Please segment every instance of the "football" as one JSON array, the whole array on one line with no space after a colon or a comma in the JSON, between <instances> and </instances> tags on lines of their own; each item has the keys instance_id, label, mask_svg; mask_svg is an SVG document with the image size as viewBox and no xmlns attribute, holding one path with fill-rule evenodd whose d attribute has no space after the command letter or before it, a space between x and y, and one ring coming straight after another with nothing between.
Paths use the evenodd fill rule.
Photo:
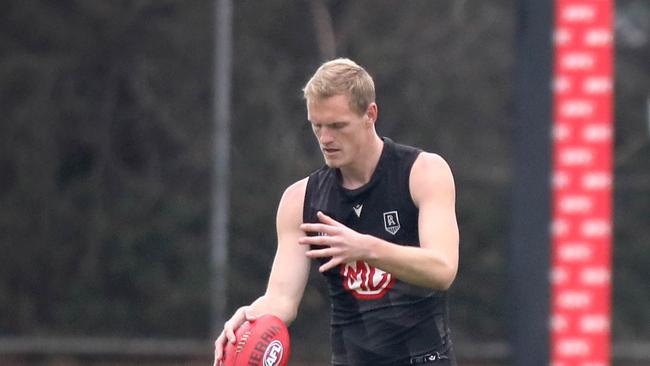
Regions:
<instances>
[{"instance_id":1,"label":"football","mask_svg":"<svg viewBox=\"0 0 650 366\"><path fill-rule=\"evenodd\" d=\"M288 330L282 320L275 316L271 315L264 315L252 321L243 323L236 331L235 334L237 339L235 344L227 342L224 352L223 366L283 366L287 365L290 354L290 338Z\"/></svg>"}]
</instances>

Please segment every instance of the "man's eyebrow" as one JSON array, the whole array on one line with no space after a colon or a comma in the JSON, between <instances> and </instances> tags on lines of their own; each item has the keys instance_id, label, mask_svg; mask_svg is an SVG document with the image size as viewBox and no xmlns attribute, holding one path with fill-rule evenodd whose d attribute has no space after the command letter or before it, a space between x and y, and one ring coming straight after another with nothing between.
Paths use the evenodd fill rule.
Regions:
<instances>
[{"instance_id":1,"label":"man's eyebrow","mask_svg":"<svg viewBox=\"0 0 650 366\"><path fill-rule=\"evenodd\" d=\"M324 125L328 126L337 125L346 125L350 123L351 122L343 120L341 121L336 121L327 123L317 122L312 121L308 119L306 121L313 125Z\"/></svg>"}]
</instances>

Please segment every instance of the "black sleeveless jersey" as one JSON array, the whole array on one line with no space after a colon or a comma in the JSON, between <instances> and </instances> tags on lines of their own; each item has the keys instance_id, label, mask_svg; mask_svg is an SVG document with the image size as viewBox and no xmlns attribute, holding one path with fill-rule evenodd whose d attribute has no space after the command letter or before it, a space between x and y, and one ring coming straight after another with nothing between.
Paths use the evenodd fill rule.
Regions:
<instances>
[{"instance_id":1,"label":"black sleeveless jersey","mask_svg":"<svg viewBox=\"0 0 650 366\"><path fill-rule=\"evenodd\" d=\"M436 291L403 282L391 275L362 261L341 265L324 273L328 286L332 304L331 327L332 364L349 366L408 365L429 363L433 366L455 364L448 326L447 296L445 291ZM412 166L421 150L397 144L383 137L384 146L377 166L369 182L359 189L347 190L340 185L340 172L336 169L324 167L309 176L304 202L303 219L305 223L318 223L317 212L321 211L356 231L374 236L399 245L419 246L418 225L418 210L411 198L409 187L409 179ZM322 264L330 258L320 259Z\"/></svg>"}]
</instances>

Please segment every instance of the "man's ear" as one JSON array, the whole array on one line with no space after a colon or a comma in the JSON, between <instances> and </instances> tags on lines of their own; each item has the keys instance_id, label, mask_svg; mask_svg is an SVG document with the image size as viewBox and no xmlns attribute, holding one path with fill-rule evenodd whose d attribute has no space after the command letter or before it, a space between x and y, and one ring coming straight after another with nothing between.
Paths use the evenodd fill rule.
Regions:
<instances>
[{"instance_id":1,"label":"man's ear","mask_svg":"<svg viewBox=\"0 0 650 366\"><path fill-rule=\"evenodd\" d=\"M372 102L373 103L370 103L366 111L365 117L367 122L373 124L376 122L378 115L378 108L376 103Z\"/></svg>"}]
</instances>

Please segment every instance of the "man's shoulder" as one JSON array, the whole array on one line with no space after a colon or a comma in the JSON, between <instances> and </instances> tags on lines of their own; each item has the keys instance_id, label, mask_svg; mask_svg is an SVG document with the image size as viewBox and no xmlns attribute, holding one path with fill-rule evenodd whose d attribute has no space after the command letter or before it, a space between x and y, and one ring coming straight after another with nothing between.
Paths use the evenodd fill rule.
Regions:
<instances>
[{"instance_id":1,"label":"man's shoulder","mask_svg":"<svg viewBox=\"0 0 650 366\"><path fill-rule=\"evenodd\" d=\"M413 165L412 174L417 174L419 173L427 175L432 175L434 176L439 175L446 176L451 175L451 170L449 165L445 159L439 154L430 152L422 151L417 157Z\"/></svg>"},{"instance_id":2,"label":"man's shoulder","mask_svg":"<svg viewBox=\"0 0 650 366\"><path fill-rule=\"evenodd\" d=\"M422 163L427 164L431 164L435 166L443 167L448 165L447 161L439 154L437 153L421 150L420 152L421 152L418 156L418 160Z\"/></svg>"},{"instance_id":3,"label":"man's shoulder","mask_svg":"<svg viewBox=\"0 0 650 366\"><path fill-rule=\"evenodd\" d=\"M414 201L419 207L419 202L424 198L433 195L437 196L440 194L448 195L453 197L455 192L453 175L449 165L444 158L435 153L423 152L418 157L414 163L410 175L410 190Z\"/></svg>"},{"instance_id":4,"label":"man's shoulder","mask_svg":"<svg viewBox=\"0 0 650 366\"><path fill-rule=\"evenodd\" d=\"M282 198L286 199L295 200L299 198L302 199L304 196L309 178L310 177L305 177L295 182L286 188Z\"/></svg>"},{"instance_id":5,"label":"man's shoulder","mask_svg":"<svg viewBox=\"0 0 650 366\"><path fill-rule=\"evenodd\" d=\"M308 178L304 178L287 187L284 192L280 201L278 208L277 218L279 227L283 225L279 223L284 223L288 227L292 227L301 223L302 221L302 213L307 182Z\"/></svg>"}]
</instances>

